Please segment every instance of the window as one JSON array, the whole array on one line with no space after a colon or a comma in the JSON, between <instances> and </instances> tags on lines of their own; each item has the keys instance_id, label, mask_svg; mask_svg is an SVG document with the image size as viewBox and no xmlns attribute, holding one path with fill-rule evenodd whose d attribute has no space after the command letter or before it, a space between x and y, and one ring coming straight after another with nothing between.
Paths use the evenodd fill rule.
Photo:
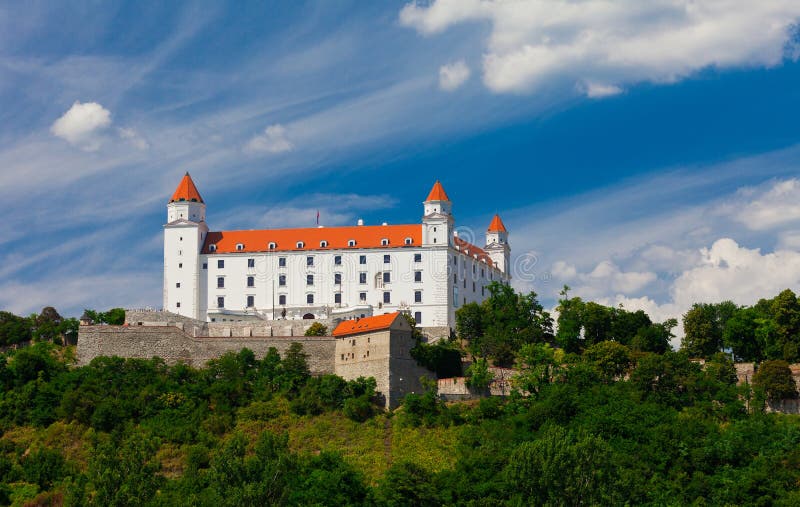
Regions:
<instances>
[{"instance_id":1,"label":"window","mask_svg":"<svg viewBox=\"0 0 800 507\"><path fill-rule=\"evenodd\" d=\"M176 305L177 308L180 308L181 307L181 303L179 302L177 302Z\"/></svg>"},{"instance_id":2,"label":"window","mask_svg":"<svg viewBox=\"0 0 800 507\"><path fill-rule=\"evenodd\" d=\"M286 305L286 295L282 295L279 295L279 305Z\"/></svg>"},{"instance_id":3,"label":"window","mask_svg":"<svg viewBox=\"0 0 800 507\"><path fill-rule=\"evenodd\" d=\"M278 262L279 267L286 267L286 257L279 257Z\"/></svg>"},{"instance_id":4,"label":"window","mask_svg":"<svg viewBox=\"0 0 800 507\"><path fill-rule=\"evenodd\" d=\"M236 250L238 251L242 251L244 248L244 244L239 243L237 244L236 245Z\"/></svg>"},{"instance_id":5,"label":"window","mask_svg":"<svg viewBox=\"0 0 800 507\"><path fill-rule=\"evenodd\" d=\"M367 263L367 259L366 255L360 255L359 260L359 264L364 265L368 264Z\"/></svg>"},{"instance_id":6,"label":"window","mask_svg":"<svg viewBox=\"0 0 800 507\"><path fill-rule=\"evenodd\" d=\"M248 295L247 298L247 307L250 308L254 307L254 296L250 295Z\"/></svg>"},{"instance_id":7,"label":"window","mask_svg":"<svg viewBox=\"0 0 800 507\"><path fill-rule=\"evenodd\" d=\"M286 286L286 275L279 275L279 286Z\"/></svg>"},{"instance_id":8,"label":"window","mask_svg":"<svg viewBox=\"0 0 800 507\"><path fill-rule=\"evenodd\" d=\"M415 303L421 303L422 301L422 291L415 291L414 294L414 299Z\"/></svg>"},{"instance_id":9,"label":"window","mask_svg":"<svg viewBox=\"0 0 800 507\"><path fill-rule=\"evenodd\" d=\"M485 269L482 268L481 271L481 277L484 278L485 278Z\"/></svg>"},{"instance_id":10,"label":"window","mask_svg":"<svg viewBox=\"0 0 800 507\"><path fill-rule=\"evenodd\" d=\"M455 274L453 274L453 284L456 285L457 283L457 275Z\"/></svg>"},{"instance_id":11,"label":"window","mask_svg":"<svg viewBox=\"0 0 800 507\"><path fill-rule=\"evenodd\" d=\"M420 253L415 253L414 256L414 262L417 263L422 262L422 254Z\"/></svg>"},{"instance_id":12,"label":"window","mask_svg":"<svg viewBox=\"0 0 800 507\"><path fill-rule=\"evenodd\" d=\"M254 287L254 277L252 276L248 276L247 279L247 287Z\"/></svg>"},{"instance_id":13,"label":"window","mask_svg":"<svg viewBox=\"0 0 800 507\"><path fill-rule=\"evenodd\" d=\"M338 255L334 257L334 264L337 265L341 265L342 263L342 259L341 255Z\"/></svg>"},{"instance_id":14,"label":"window","mask_svg":"<svg viewBox=\"0 0 800 507\"><path fill-rule=\"evenodd\" d=\"M414 313L414 319L416 324L419 325L421 324L422 320L422 313L418 311Z\"/></svg>"},{"instance_id":15,"label":"window","mask_svg":"<svg viewBox=\"0 0 800 507\"><path fill-rule=\"evenodd\" d=\"M296 243L296 248L300 249L304 248L304 242L300 241Z\"/></svg>"},{"instance_id":16,"label":"window","mask_svg":"<svg viewBox=\"0 0 800 507\"><path fill-rule=\"evenodd\" d=\"M352 247L356 246L356 241L353 239L349 239L347 245L348 243L348 247Z\"/></svg>"},{"instance_id":17,"label":"window","mask_svg":"<svg viewBox=\"0 0 800 507\"><path fill-rule=\"evenodd\" d=\"M208 263L206 262L202 264L202 269L206 270L208 267Z\"/></svg>"},{"instance_id":18,"label":"window","mask_svg":"<svg viewBox=\"0 0 800 507\"><path fill-rule=\"evenodd\" d=\"M359 283L362 284L366 284L367 282L367 273L363 272L359 273Z\"/></svg>"},{"instance_id":19,"label":"window","mask_svg":"<svg viewBox=\"0 0 800 507\"><path fill-rule=\"evenodd\" d=\"M220 297L222 296L218 297L217 298L217 307L220 308L224 308L224 297Z\"/></svg>"},{"instance_id":20,"label":"window","mask_svg":"<svg viewBox=\"0 0 800 507\"><path fill-rule=\"evenodd\" d=\"M313 304L314 302L314 295L312 294L307 294L307 304Z\"/></svg>"},{"instance_id":21,"label":"window","mask_svg":"<svg viewBox=\"0 0 800 507\"><path fill-rule=\"evenodd\" d=\"M255 259L250 258L250 259L247 260L247 267L250 268L254 268L255 266Z\"/></svg>"},{"instance_id":22,"label":"window","mask_svg":"<svg viewBox=\"0 0 800 507\"><path fill-rule=\"evenodd\" d=\"M342 299L342 294L340 293L335 293L334 296L334 301L336 304L340 304Z\"/></svg>"},{"instance_id":23,"label":"window","mask_svg":"<svg viewBox=\"0 0 800 507\"><path fill-rule=\"evenodd\" d=\"M341 284L342 282L342 278L341 273L335 273L334 276L334 283L337 284Z\"/></svg>"},{"instance_id":24,"label":"window","mask_svg":"<svg viewBox=\"0 0 800 507\"><path fill-rule=\"evenodd\" d=\"M217 280L217 288L224 288L224 277L218 277Z\"/></svg>"},{"instance_id":25,"label":"window","mask_svg":"<svg viewBox=\"0 0 800 507\"><path fill-rule=\"evenodd\" d=\"M474 281L472 284L472 291L475 292L476 292L476 284Z\"/></svg>"},{"instance_id":26,"label":"window","mask_svg":"<svg viewBox=\"0 0 800 507\"><path fill-rule=\"evenodd\" d=\"M367 293L365 292L360 292L359 295L359 299L361 302L365 302L367 298Z\"/></svg>"},{"instance_id":27,"label":"window","mask_svg":"<svg viewBox=\"0 0 800 507\"><path fill-rule=\"evenodd\" d=\"M390 303L391 300L390 296L390 292L384 292L383 295L383 303Z\"/></svg>"},{"instance_id":28,"label":"window","mask_svg":"<svg viewBox=\"0 0 800 507\"><path fill-rule=\"evenodd\" d=\"M224 260L222 259L218 259L217 264L218 269L220 269L224 268Z\"/></svg>"},{"instance_id":29,"label":"window","mask_svg":"<svg viewBox=\"0 0 800 507\"><path fill-rule=\"evenodd\" d=\"M414 274L414 281L417 282L422 282L422 272L420 271L415 271Z\"/></svg>"},{"instance_id":30,"label":"window","mask_svg":"<svg viewBox=\"0 0 800 507\"><path fill-rule=\"evenodd\" d=\"M182 241L183 238L181 237L179 237L179 241Z\"/></svg>"},{"instance_id":31,"label":"window","mask_svg":"<svg viewBox=\"0 0 800 507\"><path fill-rule=\"evenodd\" d=\"M308 275L307 276L307 285L313 285L314 283L314 275L310 274Z\"/></svg>"},{"instance_id":32,"label":"window","mask_svg":"<svg viewBox=\"0 0 800 507\"><path fill-rule=\"evenodd\" d=\"M209 251L212 252L216 252L216 248L217 249L215 244L210 244L209 247Z\"/></svg>"},{"instance_id":33,"label":"window","mask_svg":"<svg viewBox=\"0 0 800 507\"><path fill-rule=\"evenodd\" d=\"M473 264L472 267L473 275L476 274L476 265Z\"/></svg>"},{"instance_id":34,"label":"window","mask_svg":"<svg viewBox=\"0 0 800 507\"><path fill-rule=\"evenodd\" d=\"M410 245L413 244L413 239L409 237L406 237L404 240L404 244L406 245Z\"/></svg>"},{"instance_id":35,"label":"window","mask_svg":"<svg viewBox=\"0 0 800 507\"><path fill-rule=\"evenodd\" d=\"M467 287L466 282L466 278L464 278L462 282L463 284L463 288L466 288Z\"/></svg>"},{"instance_id":36,"label":"window","mask_svg":"<svg viewBox=\"0 0 800 507\"><path fill-rule=\"evenodd\" d=\"M326 248L328 246L328 242L324 240L323 240L321 241L320 242L320 248Z\"/></svg>"},{"instance_id":37,"label":"window","mask_svg":"<svg viewBox=\"0 0 800 507\"><path fill-rule=\"evenodd\" d=\"M383 262L386 263L391 263L391 256L387 254L383 256Z\"/></svg>"},{"instance_id":38,"label":"window","mask_svg":"<svg viewBox=\"0 0 800 507\"><path fill-rule=\"evenodd\" d=\"M389 245L389 239L385 238L381 239L381 244L382 246L386 246Z\"/></svg>"},{"instance_id":39,"label":"window","mask_svg":"<svg viewBox=\"0 0 800 507\"><path fill-rule=\"evenodd\" d=\"M182 250L179 250L178 255L181 256L182 256Z\"/></svg>"},{"instance_id":40,"label":"window","mask_svg":"<svg viewBox=\"0 0 800 507\"><path fill-rule=\"evenodd\" d=\"M176 288L180 288L181 286L180 282L176 283Z\"/></svg>"},{"instance_id":41,"label":"window","mask_svg":"<svg viewBox=\"0 0 800 507\"><path fill-rule=\"evenodd\" d=\"M306 260L307 262L307 266L314 266L314 257L312 256L307 256Z\"/></svg>"},{"instance_id":42,"label":"window","mask_svg":"<svg viewBox=\"0 0 800 507\"><path fill-rule=\"evenodd\" d=\"M453 259L453 265L456 266L457 266L457 258L454 254Z\"/></svg>"},{"instance_id":43,"label":"window","mask_svg":"<svg viewBox=\"0 0 800 507\"><path fill-rule=\"evenodd\" d=\"M391 281L391 273L389 272L384 272L382 277L383 279L383 283L390 283Z\"/></svg>"},{"instance_id":44,"label":"window","mask_svg":"<svg viewBox=\"0 0 800 507\"><path fill-rule=\"evenodd\" d=\"M182 268L182 263L179 263L178 266L178 268Z\"/></svg>"},{"instance_id":45,"label":"window","mask_svg":"<svg viewBox=\"0 0 800 507\"><path fill-rule=\"evenodd\" d=\"M268 244L268 249L270 250L274 250L277 246L275 242L271 242L269 243Z\"/></svg>"}]
</instances>

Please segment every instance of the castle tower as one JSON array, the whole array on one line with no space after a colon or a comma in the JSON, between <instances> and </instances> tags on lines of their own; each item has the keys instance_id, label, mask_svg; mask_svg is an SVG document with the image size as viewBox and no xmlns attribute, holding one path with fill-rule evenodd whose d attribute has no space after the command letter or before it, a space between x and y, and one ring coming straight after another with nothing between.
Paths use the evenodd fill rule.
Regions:
<instances>
[{"instance_id":1,"label":"castle tower","mask_svg":"<svg viewBox=\"0 0 800 507\"><path fill-rule=\"evenodd\" d=\"M508 232L500 217L496 214L493 218L487 230L485 251L487 252L492 260L502 272L509 276L510 262L510 246L508 243Z\"/></svg>"},{"instance_id":2,"label":"castle tower","mask_svg":"<svg viewBox=\"0 0 800 507\"><path fill-rule=\"evenodd\" d=\"M187 171L167 205L167 223L164 227L164 271L163 308L168 311L193 318L205 320L205 303L200 296L201 276L200 255L208 230L205 220L206 205Z\"/></svg>"},{"instance_id":3,"label":"castle tower","mask_svg":"<svg viewBox=\"0 0 800 507\"><path fill-rule=\"evenodd\" d=\"M452 213L452 204L441 183L437 180L431 190L427 198L424 202L423 229L423 246L442 245L446 246L452 243L454 220Z\"/></svg>"}]
</instances>

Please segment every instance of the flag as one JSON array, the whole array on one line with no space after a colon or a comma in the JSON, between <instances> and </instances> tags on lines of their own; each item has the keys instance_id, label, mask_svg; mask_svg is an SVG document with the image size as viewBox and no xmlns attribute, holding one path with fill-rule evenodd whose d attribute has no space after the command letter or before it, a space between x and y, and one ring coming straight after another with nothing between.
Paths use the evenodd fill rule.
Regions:
<instances>
[{"instance_id":1,"label":"flag","mask_svg":"<svg viewBox=\"0 0 800 507\"><path fill-rule=\"evenodd\" d=\"M319 210L317 210L316 215L316 225L319 225L319 221L320 215Z\"/></svg>"}]
</instances>

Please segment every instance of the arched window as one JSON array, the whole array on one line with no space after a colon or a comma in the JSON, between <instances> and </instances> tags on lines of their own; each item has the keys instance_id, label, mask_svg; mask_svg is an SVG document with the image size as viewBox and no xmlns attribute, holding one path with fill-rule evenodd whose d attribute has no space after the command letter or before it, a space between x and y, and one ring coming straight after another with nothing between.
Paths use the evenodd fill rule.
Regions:
<instances>
[{"instance_id":1,"label":"arched window","mask_svg":"<svg viewBox=\"0 0 800 507\"><path fill-rule=\"evenodd\" d=\"M354 239L350 239L349 241L348 239L348 247L352 247L356 246L356 241Z\"/></svg>"},{"instance_id":2,"label":"arched window","mask_svg":"<svg viewBox=\"0 0 800 507\"><path fill-rule=\"evenodd\" d=\"M216 252L217 248L215 244L210 244L209 247L209 251L212 252Z\"/></svg>"},{"instance_id":3,"label":"arched window","mask_svg":"<svg viewBox=\"0 0 800 507\"><path fill-rule=\"evenodd\" d=\"M305 248L304 247L304 242L300 241L296 243L296 247L299 249Z\"/></svg>"},{"instance_id":4,"label":"arched window","mask_svg":"<svg viewBox=\"0 0 800 507\"><path fill-rule=\"evenodd\" d=\"M269 243L268 244L268 248L269 250L273 250L276 249L276 245L277 246L275 242L271 242Z\"/></svg>"},{"instance_id":5,"label":"arched window","mask_svg":"<svg viewBox=\"0 0 800 507\"><path fill-rule=\"evenodd\" d=\"M385 238L381 239L381 244L382 246L386 246L389 245L389 240L388 238Z\"/></svg>"},{"instance_id":6,"label":"arched window","mask_svg":"<svg viewBox=\"0 0 800 507\"><path fill-rule=\"evenodd\" d=\"M404 241L405 245L409 245L413 244L413 239L410 237L406 237Z\"/></svg>"},{"instance_id":7,"label":"arched window","mask_svg":"<svg viewBox=\"0 0 800 507\"><path fill-rule=\"evenodd\" d=\"M236 244L236 249L237 251L241 251L244 250L244 244L240 243Z\"/></svg>"},{"instance_id":8,"label":"arched window","mask_svg":"<svg viewBox=\"0 0 800 507\"><path fill-rule=\"evenodd\" d=\"M328 247L328 242L326 240L322 240L321 242L320 240L320 248L324 248Z\"/></svg>"}]
</instances>

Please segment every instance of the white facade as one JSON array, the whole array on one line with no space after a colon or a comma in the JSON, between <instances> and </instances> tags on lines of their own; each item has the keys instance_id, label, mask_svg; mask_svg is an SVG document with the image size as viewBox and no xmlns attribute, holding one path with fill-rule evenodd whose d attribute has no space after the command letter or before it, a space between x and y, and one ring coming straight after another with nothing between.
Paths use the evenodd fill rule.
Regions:
<instances>
[{"instance_id":1,"label":"white facade","mask_svg":"<svg viewBox=\"0 0 800 507\"><path fill-rule=\"evenodd\" d=\"M189 179L194 194L180 195L181 186L168 206L168 222L165 226L164 259L164 310L207 321L232 321L255 318L280 319L322 318L376 315L400 310L410 312L421 327L455 328L455 309L466 303L483 301L488 295L486 285L493 281L509 282L507 233L503 232L503 244L498 256L455 237L452 205L438 182L442 194L431 195L424 205L423 222L418 225L388 226L363 226L255 231L210 232L205 222L205 205ZM487 233L487 240L493 239L497 250L497 233Z\"/></svg>"}]
</instances>

